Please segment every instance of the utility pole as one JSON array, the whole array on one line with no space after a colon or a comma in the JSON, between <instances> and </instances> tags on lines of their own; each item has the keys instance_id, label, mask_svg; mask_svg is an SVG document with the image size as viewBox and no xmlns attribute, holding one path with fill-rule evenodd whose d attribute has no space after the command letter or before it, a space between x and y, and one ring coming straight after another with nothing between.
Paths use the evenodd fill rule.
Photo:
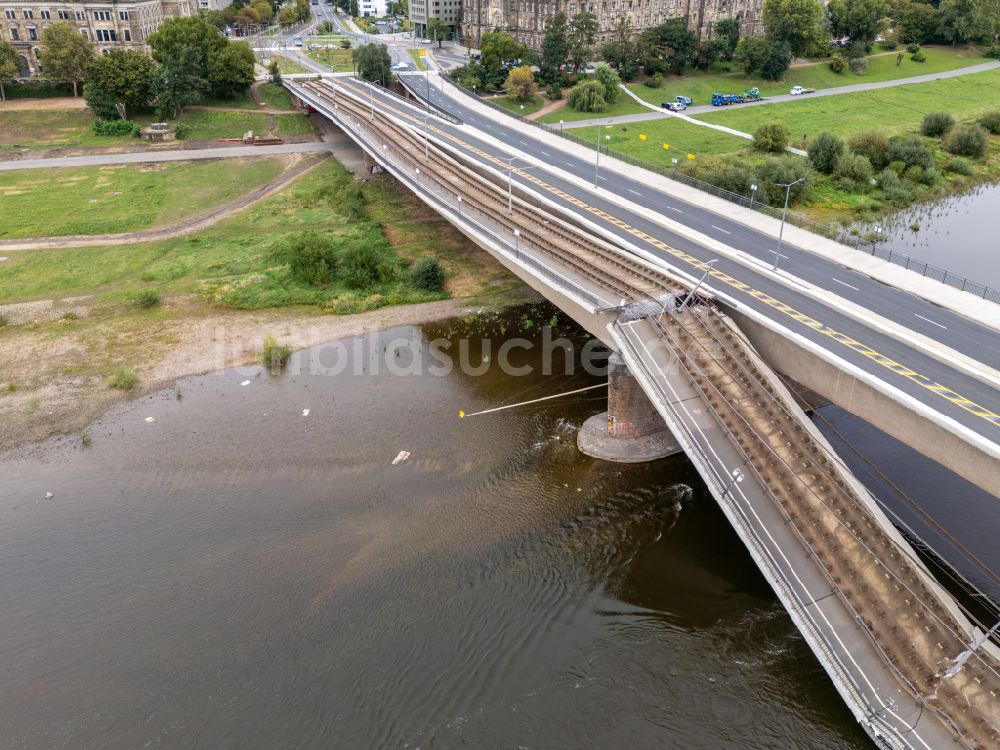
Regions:
<instances>
[{"instance_id":1,"label":"utility pole","mask_svg":"<svg viewBox=\"0 0 1000 750\"><path fill-rule=\"evenodd\" d=\"M776 183L777 186L786 188L786 197L784 205L782 220L779 232L778 244L776 249L774 263L771 270L777 270L778 263L781 256L780 251L782 247L783 235L783 231L786 219L791 187L805 180L807 177L803 177L788 184Z\"/></svg>"}]
</instances>

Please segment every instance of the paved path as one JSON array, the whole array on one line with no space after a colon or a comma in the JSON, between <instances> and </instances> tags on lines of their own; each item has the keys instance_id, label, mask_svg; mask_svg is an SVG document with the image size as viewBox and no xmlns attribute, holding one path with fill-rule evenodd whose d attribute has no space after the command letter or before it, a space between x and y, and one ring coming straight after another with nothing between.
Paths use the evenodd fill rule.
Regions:
<instances>
[{"instance_id":1,"label":"paved path","mask_svg":"<svg viewBox=\"0 0 1000 750\"><path fill-rule=\"evenodd\" d=\"M930 74L886 81L862 83L817 90L815 93L797 96L781 95L764 98L757 102L749 102L738 106L748 107L827 96L887 88L903 85L929 82L941 79L953 78L1000 68L1000 61L991 61L986 63ZM670 116L667 112L660 110L636 114L565 122L564 127L573 128L599 125L637 122L660 119ZM693 115L716 111L720 109L709 104L690 107L684 112L689 115ZM654 110L658 109L653 105L644 104Z\"/></svg>"},{"instance_id":2,"label":"paved path","mask_svg":"<svg viewBox=\"0 0 1000 750\"><path fill-rule=\"evenodd\" d=\"M129 152L129 153L0 161L0 171L47 168L70 167L81 167L97 165L126 164L261 156L280 154L331 151L331 144L320 142L307 142L262 146L236 146L201 149L185 149L151 152Z\"/></svg>"}]
</instances>

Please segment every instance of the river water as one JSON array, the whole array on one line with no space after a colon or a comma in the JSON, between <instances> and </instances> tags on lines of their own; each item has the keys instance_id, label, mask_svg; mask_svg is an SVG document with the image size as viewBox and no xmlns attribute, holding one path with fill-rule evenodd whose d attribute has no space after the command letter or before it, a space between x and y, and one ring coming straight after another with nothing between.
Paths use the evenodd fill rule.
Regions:
<instances>
[{"instance_id":1,"label":"river water","mask_svg":"<svg viewBox=\"0 0 1000 750\"><path fill-rule=\"evenodd\" d=\"M1000 247L998 247L995 216L1000 209L1000 183L978 186L966 194L948 197L936 202L918 206L894 215L882 223L880 245L996 289L1000 289Z\"/></svg>"},{"instance_id":2,"label":"river water","mask_svg":"<svg viewBox=\"0 0 1000 750\"><path fill-rule=\"evenodd\" d=\"M518 378L500 371L477 338L524 335L536 345L551 310L538 307L496 318L397 329L346 344L351 366L334 376L328 347L298 353L283 375L248 367L187 379L178 387L118 407L91 428L92 446L67 438L3 460L0 472L0 748L809 748L835 750L870 746L685 457L636 466L610 464L583 457L575 448L575 431L586 417L603 409L603 398L586 393L549 403L459 420L459 414L582 387L601 380L581 370L544 374L540 347L515 352L515 364L534 368ZM464 359L486 371L392 375L384 365L409 361L406 344L443 339L453 344L445 361L462 360L459 339L474 338ZM587 343L578 330L562 327L578 351ZM412 456L394 467L391 460L405 449Z\"/></svg>"}]
</instances>

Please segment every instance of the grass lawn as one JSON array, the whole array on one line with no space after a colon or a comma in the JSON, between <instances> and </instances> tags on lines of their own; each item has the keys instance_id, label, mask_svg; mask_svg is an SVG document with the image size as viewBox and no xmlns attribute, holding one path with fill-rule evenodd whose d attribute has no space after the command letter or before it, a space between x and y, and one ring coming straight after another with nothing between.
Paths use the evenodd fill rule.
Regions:
<instances>
[{"instance_id":1,"label":"grass lawn","mask_svg":"<svg viewBox=\"0 0 1000 750\"><path fill-rule=\"evenodd\" d=\"M697 156L722 154L740 150L748 145L749 141L727 133L700 126L674 118L615 125L604 133L612 137L604 143L614 149L651 162L672 165L672 157L686 161L688 152ZM576 129L573 135L585 137L597 135L593 129ZM640 134L646 135L646 140L641 140ZM670 149L664 148L665 143Z\"/></svg>"},{"instance_id":2,"label":"grass lawn","mask_svg":"<svg viewBox=\"0 0 1000 750\"><path fill-rule=\"evenodd\" d=\"M638 82L627 85L635 94L649 103L659 106L663 101L672 101L677 94L691 97L696 105L710 104L711 94L719 90L725 93L740 93L756 85L764 96L787 94L792 85L821 89L862 83L886 81L946 71L987 62L974 48L922 47L927 59L924 63L913 62L902 46L898 51L878 54L869 58L868 74L860 77L848 72L836 75L825 62L793 67L787 72L782 82L772 82L757 77L748 79L740 72L725 72L726 67L736 70L734 63L716 63L711 71L704 73L693 71L683 76L667 76L661 89L652 89ZM896 67L897 52L904 52L903 62Z\"/></svg>"},{"instance_id":3,"label":"grass lawn","mask_svg":"<svg viewBox=\"0 0 1000 750\"><path fill-rule=\"evenodd\" d=\"M327 49L305 50L305 54L314 61L327 66L335 72L349 72L353 70L351 52L351 50L338 49Z\"/></svg>"},{"instance_id":4,"label":"grass lawn","mask_svg":"<svg viewBox=\"0 0 1000 750\"><path fill-rule=\"evenodd\" d=\"M258 105L253 98L249 90L239 93L235 96L231 98L205 97L194 104L201 105L219 107L224 107L238 109L256 109Z\"/></svg>"},{"instance_id":5,"label":"grass lawn","mask_svg":"<svg viewBox=\"0 0 1000 750\"><path fill-rule=\"evenodd\" d=\"M293 110L294 106L286 89L281 85L269 82L261 84L259 91L261 101L265 103L269 109Z\"/></svg>"},{"instance_id":6,"label":"grass lawn","mask_svg":"<svg viewBox=\"0 0 1000 750\"><path fill-rule=\"evenodd\" d=\"M315 131L307 116L303 114L295 113L297 114L279 115L275 116L277 124L276 135L283 136L312 135Z\"/></svg>"},{"instance_id":7,"label":"grass lawn","mask_svg":"<svg viewBox=\"0 0 1000 750\"><path fill-rule=\"evenodd\" d=\"M417 69L418 70L425 70L427 67L425 60L425 58L420 57L419 50L415 49L409 49L408 53Z\"/></svg>"},{"instance_id":8,"label":"grass lawn","mask_svg":"<svg viewBox=\"0 0 1000 750\"><path fill-rule=\"evenodd\" d=\"M282 170L284 162L279 158L255 158L206 162L170 163L0 172L0 196L4 209L0 214L0 238L10 238L124 232L164 225L231 200L275 178Z\"/></svg>"},{"instance_id":9,"label":"grass lawn","mask_svg":"<svg viewBox=\"0 0 1000 750\"><path fill-rule=\"evenodd\" d=\"M479 256L470 254L468 241L395 182L388 179L356 183L337 162L328 160L279 194L201 232L182 238L123 246L7 252L10 261L0 265L0 299L11 302L56 296L98 294L97 307L110 311L128 301L138 289L153 288L163 297L194 294L207 303L249 309L296 304L318 304L338 314L445 297L448 293L423 291L411 286L406 268L411 261L426 255L440 259L449 277L449 292L464 295L493 292L504 275L499 267L487 272ZM333 239L338 247L379 245L392 275L376 287L360 290L348 288L339 274L329 285L309 286L291 275L287 262L276 248L283 239L307 229Z\"/></svg>"},{"instance_id":10,"label":"grass lawn","mask_svg":"<svg viewBox=\"0 0 1000 750\"><path fill-rule=\"evenodd\" d=\"M524 116L531 114L539 110L546 104L546 100L542 96L534 95L531 100L523 103L517 102L507 97L490 98L487 100L504 108L517 115Z\"/></svg>"},{"instance_id":11,"label":"grass lawn","mask_svg":"<svg viewBox=\"0 0 1000 750\"><path fill-rule=\"evenodd\" d=\"M226 138L239 138L246 132L251 130L255 133L262 134L268 133L269 125L268 115L261 113L229 112L214 110L188 110L182 113L178 121L188 124L191 128L186 140L216 140Z\"/></svg>"},{"instance_id":12,"label":"grass lawn","mask_svg":"<svg viewBox=\"0 0 1000 750\"><path fill-rule=\"evenodd\" d=\"M308 69L291 59L280 55L276 55L271 59L278 60L279 69L282 74L302 74L311 72Z\"/></svg>"},{"instance_id":13,"label":"grass lawn","mask_svg":"<svg viewBox=\"0 0 1000 750\"><path fill-rule=\"evenodd\" d=\"M132 137L95 136L90 129L93 117L89 110L22 110L18 111L0 111L0 152L19 148L36 149L107 146L135 143Z\"/></svg>"},{"instance_id":14,"label":"grass lawn","mask_svg":"<svg viewBox=\"0 0 1000 750\"><path fill-rule=\"evenodd\" d=\"M557 123L561 120L568 122L594 119L649 112L649 109L636 102L621 91L616 102L603 112L596 113L592 112L578 112L565 105L539 118L538 122Z\"/></svg>"}]
</instances>

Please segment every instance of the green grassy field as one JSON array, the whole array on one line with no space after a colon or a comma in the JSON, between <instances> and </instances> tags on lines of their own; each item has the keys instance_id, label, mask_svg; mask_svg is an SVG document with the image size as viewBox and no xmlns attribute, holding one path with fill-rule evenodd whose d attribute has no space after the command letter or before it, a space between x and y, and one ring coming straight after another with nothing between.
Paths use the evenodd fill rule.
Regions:
<instances>
[{"instance_id":1,"label":"green grassy field","mask_svg":"<svg viewBox=\"0 0 1000 750\"><path fill-rule=\"evenodd\" d=\"M621 91L616 102L603 112L598 113L588 112L578 112L565 105L539 118L539 122L557 123L561 120L568 122L583 120L597 119L648 112L649 109L638 103Z\"/></svg>"},{"instance_id":2,"label":"green grassy field","mask_svg":"<svg viewBox=\"0 0 1000 750\"><path fill-rule=\"evenodd\" d=\"M282 170L284 161L279 158L221 160L216 162L182 162L145 165L128 165L66 169L27 170L0 172L0 196L4 209L0 214L0 238L12 238L124 232L164 225L229 201L275 178Z\"/></svg>"},{"instance_id":3,"label":"green grassy field","mask_svg":"<svg viewBox=\"0 0 1000 750\"><path fill-rule=\"evenodd\" d=\"M421 291L410 284L405 264L424 256L440 258L450 277L449 288L460 294L489 292L495 280L477 257L468 254L468 243L437 216L429 215L421 203L391 179L356 183L340 164L330 159L277 195L199 233L182 238L122 246L6 252L11 261L0 265L0 299L9 302L66 295L100 294L99 304L120 305L142 288L153 288L162 296L195 294L211 303L240 308L256 308L295 304L318 304L340 313L440 298L447 294ZM308 229L341 242L389 243L387 260L397 273L378 287L364 290L349 289L339 278L330 284L312 287L291 276L287 263L277 256L275 247L283 238Z\"/></svg>"},{"instance_id":4,"label":"green grassy field","mask_svg":"<svg viewBox=\"0 0 1000 750\"><path fill-rule=\"evenodd\" d=\"M249 90L239 93L235 97L228 98L206 97L194 104L199 105L240 109L256 109L258 105L253 98Z\"/></svg>"},{"instance_id":5,"label":"green grassy field","mask_svg":"<svg viewBox=\"0 0 1000 750\"><path fill-rule=\"evenodd\" d=\"M293 110L294 106L286 89L281 85L268 82L261 84L258 91L261 101L267 105L269 109Z\"/></svg>"},{"instance_id":6,"label":"green grassy field","mask_svg":"<svg viewBox=\"0 0 1000 750\"><path fill-rule=\"evenodd\" d=\"M230 112L214 110L185 110L177 120L187 124L190 128L186 140L216 140L226 138L238 138L251 129L255 134L266 134L269 129L268 115L261 113Z\"/></svg>"},{"instance_id":7,"label":"green grassy field","mask_svg":"<svg viewBox=\"0 0 1000 750\"><path fill-rule=\"evenodd\" d=\"M487 100L504 108L517 115L525 116L536 112L546 104L546 100L542 97L538 95L534 95L530 101L522 103L517 102L507 97L488 98Z\"/></svg>"},{"instance_id":8,"label":"green grassy field","mask_svg":"<svg viewBox=\"0 0 1000 750\"><path fill-rule=\"evenodd\" d=\"M311 72L308 69L291 59L280 55L276 55L272 58L277 60L279 65L279 69L282 74L302 74Z\"/></svg>"},{"instance_id":9,"label":"green grassy field","mask_svg":"<svg viewBox=\"0 0 1000 750\"><path fill-rule=\"evenodd\" d=\"M289 114L287 115L276 115L276 135L281 136L287 136L310 135L315 132L307 116L302 114Z\"/></svg>"},{"instance_id":10,"label":"green grassy field","mask_svg":"<svg viewBox=\"0 0 1000 750\"><path fill-rule=\"evenodd\" d=\"M351 52L351 50L338 49L331 49L305 50L305 54L311 59L328 67L335 72L349 72L353 70Z\"/></svg>"},{"instance_id":11,"label":"green grassy field","mask_svg":"<svg viewBox=\"0 0 1000 750\"><path fill-rule=\"evenodd\" d=\"M913 62L903 48L893 52L870 56L867 76L857 76L849 71L841 74L834 73L826 62L793 67L786 74L782 82L773 82L757 77L748 79L740 72L724 73L724 67L734 67L732 63L717 63L709 73L693 72L681 77L667 76L661 89L652 89L640 83L629 84L629 88L639 97L657 106L664 101L672 101L677 94L691 97L697 105L710 104L712 93L719 91L726 93L740 93L756 85L764 96L787 94L793 85L821 89L863 83L878 82L935 73L988 62L973 48L925 47L926 63ZM903 62L896 67L897 52L904 52Z\"/></svg>"},{"instance_id":12,"label":"green grassy field","mask_svg":"<svg viewBox=\"0 0 1000 750\"><path fill-rule=\"evenodd\" d=\"M42 110L20 110L16 111L0 111L0 151L24 148L37 150L53 148L111 146L136 142L132 137L118 137L96 136L91 132L92 114L87 110L46 111Z\"/></svg>"}]
</instances>

